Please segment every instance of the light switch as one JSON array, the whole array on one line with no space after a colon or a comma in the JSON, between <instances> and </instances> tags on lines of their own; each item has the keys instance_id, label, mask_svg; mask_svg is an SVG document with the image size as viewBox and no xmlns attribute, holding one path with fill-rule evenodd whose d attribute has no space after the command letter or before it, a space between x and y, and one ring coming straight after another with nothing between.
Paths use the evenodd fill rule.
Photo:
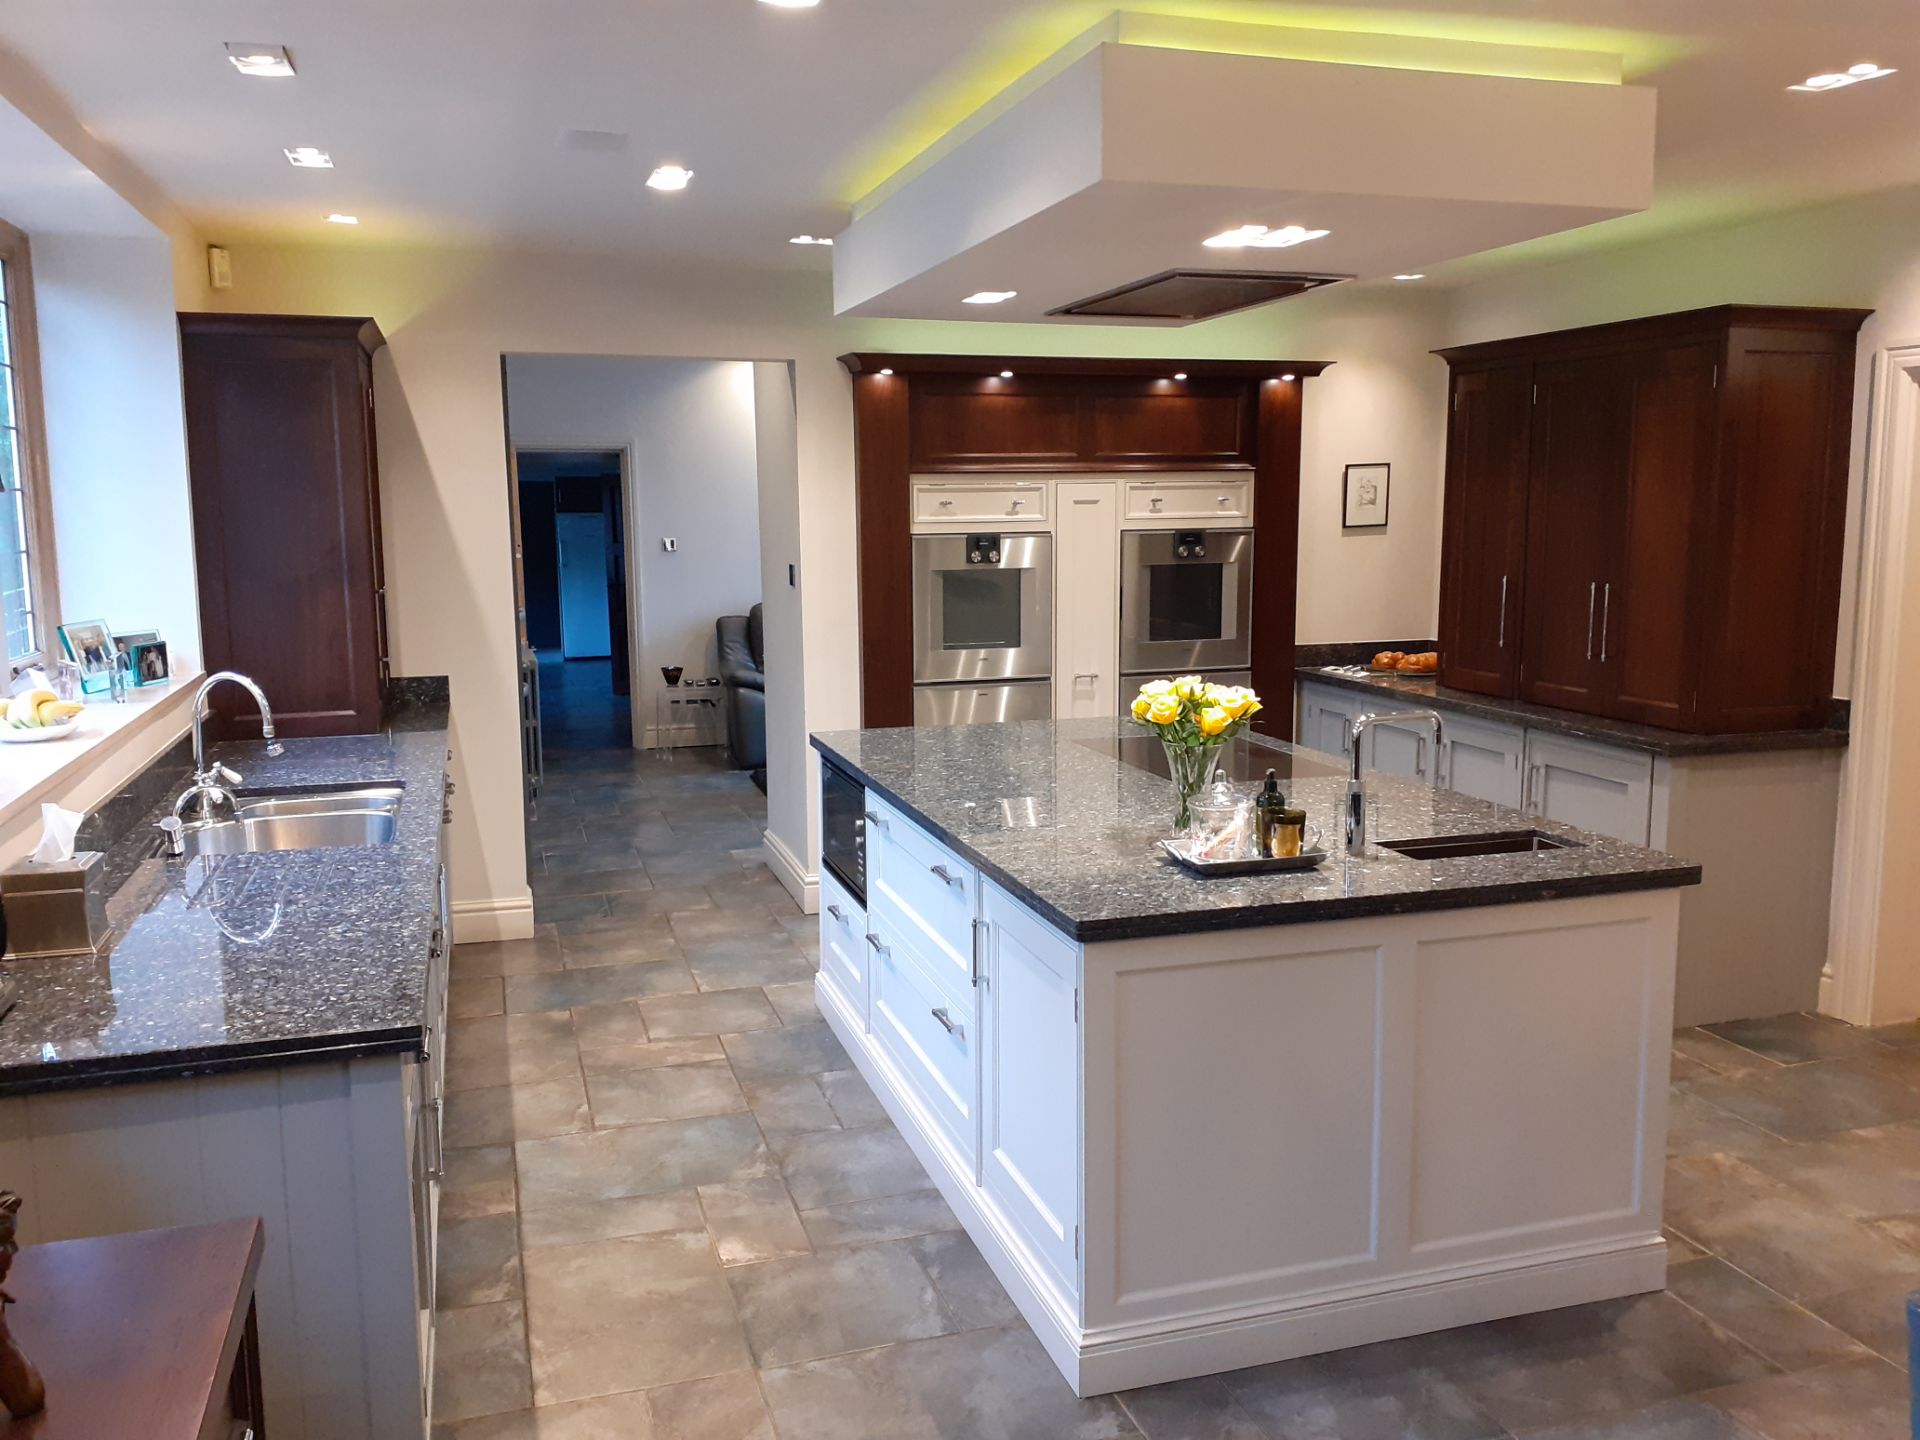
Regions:
<instances>
[{"instance_id":1,"label":"light switch","mask_svg":"<svg viewBox=\"0 0 1920 1440\"><path fill-rule=\"evenodd\" d=\"M662 537L662 550L670 553L677 551L677 538L673 537Z\"/></svg>"}]
</instances>

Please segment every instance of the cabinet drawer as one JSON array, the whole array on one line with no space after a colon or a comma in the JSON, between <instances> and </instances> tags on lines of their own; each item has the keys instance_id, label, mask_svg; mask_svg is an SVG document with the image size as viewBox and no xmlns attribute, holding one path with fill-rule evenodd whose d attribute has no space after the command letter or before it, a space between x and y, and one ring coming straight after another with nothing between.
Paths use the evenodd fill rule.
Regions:
<instances>
[{"instance_id":1,"label":"cabinet drawer","mask_svg":"<svg viewBox=\"0 0 1920 1440\"><path fill-rule=\"evenodd\" d=\"M1646 753L1605 746L1566 737L1529 731L1526 743L1526 804L1531 813L1637 845L1649 844L1652 792L1652 757Z\"/></svg>"},{"instance_id":2,"label":"cabinet drawer","mask_svg":"<svg viewBox=\"0 0 1920 1440\"><path fill-rule=\"evenodd\" d=\"M1252 514L1252 477L1225 476L1212 479L1161 481L1136 480L1127 482L1124 514L1128 520L1177 520L1187 522L1214 520L1243 524Z\"/></svg>"},{"instance_id":3,"label":"cabinet drawer","mask_svg":"<svg viewBox=\"0 0 1920 1440\"><path fill-rule=\"evenodd\" d=\"M875 1042L887 1053L953 1143L970 1162L976 1153L976 1121L978 1086L975 1009L957 1002L933 977L927 960L916 952L908 938L881 923L875 932L879 947L873 951L871 1029Z\"/></svg>"},{"instance_id":4,"label":"cabinet drawer","mask_svg":"<svg viewBox=\"0 0 1920 1440\"><path fill-rule=\"evenodd\" d=\"M865 909L823 868L820 878L820 971L847 1009L855 1015L863 1031L869 1028L870 957L872 952L867 940L867 919Z\"/></svg>"},{"instance_id":5,"label":"cabinet drawer","mask_svg":"<svg viewBox=\"0 0 1920 1440\"><path fill-rule=\"evenodd\" d=\"M1049 485L1041 481L943 482L939 483L916 481L913 485L913 521L914 525L967 524L988 524L1000 529L1043 528L1048 520Z\"/></svg>"},{"instance_id":6,"label":"cabinet drawer","mask_svg":"<svg viewBox=\"0 0 1920 1440\"><path fill-rule=\"evenodd\" d=\"M978 878L974 868L870 791L868 795L868 853L869 929L882 919L901 928L915 949L930 959L950 990L962 993L972 990L975 960L972 922L976 914Z\"/></svg>"}]
</instances>

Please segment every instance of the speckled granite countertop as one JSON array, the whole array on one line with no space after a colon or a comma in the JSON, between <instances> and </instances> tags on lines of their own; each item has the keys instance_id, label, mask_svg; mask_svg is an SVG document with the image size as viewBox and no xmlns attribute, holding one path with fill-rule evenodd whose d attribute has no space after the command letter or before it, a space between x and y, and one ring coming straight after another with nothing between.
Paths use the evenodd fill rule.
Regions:
<instances>
[{"instance_id":1,"label":"speckled granite countertop","mask_svg":"<svg viewBox=\"0 0 1920 1440\"><path fill-rule=\"evenodd\" d=\"M1430 706L1499 723L1514 724L1666 756L1688 756L1845 748L1849 742L1848 732L1841 724L1812 730L1732 734L1694 734L1440 687L1433 678L1395 675L1358 674L1338 668L1304 667L1296 672L1300 679L1375 694L1396 703Z\"/></svg>"},{"instance_id":2,"label":"speckled granite countertop","mask_svg":"<svg viewBox=\"0 0 1920 1440\"><path fill-rule=\"evenodd\" d=\"M258 742L217 746L213 752L244 776L243 794L295 793L369 784L404 786L394 839L389 845L174 860L146 857L153 841L143 821L109 859L111 873L126 877L107 906L115 935L102 957L6 961L18 984L18 1002L0 1023L0 1095L179 1076L316 1058L417 1051L422 1041L429 954L437 914L447 715L445 703L411 709L381 734L285 741L285 754L269 759ZM170 808L175 786L149 820Z\"/></svg>"},{"instance_id":3,"label":"speckled granite countertop","mask_svg":"<svg viewBox=\"0 0 1920 1440\"><path fill-rule=\"evenodd\" d=\"M1158 757L1159 741L1119 719L842 732L813 735L812 745L921 821L1069 935L1092 941L1540 900L1699 883L1700 869L1691 863L1445 791L1369 772L1369 793L1378 807L1373 834L1386 840L1541 829L1579 842L1546 852L1418 861L1374 846L1358 856L1345 852L1338 833L1347 777L1338 762L1315 751L1249 736L1236 743L1239 770L1250 777L1278 767L1284 791L1324 830L1331 858L1315 871L1232 878L1199 878L1167 859L1154 842L1168 832L1172 811L1170 781L1145 767Z\"/></svg>"}]
</instances>

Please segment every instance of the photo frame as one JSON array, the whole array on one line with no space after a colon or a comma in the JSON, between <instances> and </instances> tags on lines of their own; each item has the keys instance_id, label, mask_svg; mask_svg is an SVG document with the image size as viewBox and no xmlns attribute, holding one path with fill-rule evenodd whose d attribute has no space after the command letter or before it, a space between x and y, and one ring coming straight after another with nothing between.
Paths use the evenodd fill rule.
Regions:
<instances>
[{"instance_id":1,"label":"photo frame","mask_svg":"<svg viewBox=\"0 0 1920 1440\"><path fill-rule=\"evenodd\" d=\"M112 668L116 652L106 623L102 620L63 622L56 627L64 654L81 672L81 690L83 694L95 694L110 689L112 684Z\"/></svg>"},{"instance_id":2,"label":"photo frame","mask_svg":"<svg viewBox=\"0 0 1920 1440\"><path fill-rule=\"evenodd\" d=\"M1343 528L1384 528L1388 522L1390 479L1390 464L1385 462L1348 464L1343 471Z\"/></svg>"},{"instance_id":3,"label":"photo frame","mask_svg":"<svg viewBox=\"0 0 1920 1440\"><path fill-rule=\"evenodd\" d=\"M119 653L127 655L131 661L131 650L134 645L157 641L161 638L157 630L150 629L124 632L116 632L112 634L113 649Z\"/></svg>"},{"instance_id":4,"label":"photo frame","mask_svg":"<svg viewBox=\"0 0 1920 1440\"><path fill-rule=\"evenodd\" d=\"M132 683L135 687L166 683L170 677L170 660L167 642L156 638L151 640L136 641L129 649Z\"/></svg>"}]
</instances>

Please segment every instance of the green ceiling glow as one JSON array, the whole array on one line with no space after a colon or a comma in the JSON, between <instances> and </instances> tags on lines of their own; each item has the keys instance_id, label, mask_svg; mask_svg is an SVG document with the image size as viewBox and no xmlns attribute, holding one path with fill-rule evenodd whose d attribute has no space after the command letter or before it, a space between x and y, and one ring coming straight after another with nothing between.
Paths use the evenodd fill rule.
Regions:
<instances>
[{"instance_id":1,"label":"green ceiling glow","mask_svg":"<svg viewBox=\"0 0 1920 1440\"><path fill-rule=\"evenodd\" d=\"M1093 1L1033 7L1036 13L1003 27L977 52L886 123L884 137L852 161L839 188L847 203L862 212L1100 44L1110 43L1382 67L1612 85L1666 63L1685 51L1671 36L1529 21L1381 10L1362 12L1346 6L1250 3L1246 0L1147 0L1123 12Z\"/></svg>"}]
</instances>

